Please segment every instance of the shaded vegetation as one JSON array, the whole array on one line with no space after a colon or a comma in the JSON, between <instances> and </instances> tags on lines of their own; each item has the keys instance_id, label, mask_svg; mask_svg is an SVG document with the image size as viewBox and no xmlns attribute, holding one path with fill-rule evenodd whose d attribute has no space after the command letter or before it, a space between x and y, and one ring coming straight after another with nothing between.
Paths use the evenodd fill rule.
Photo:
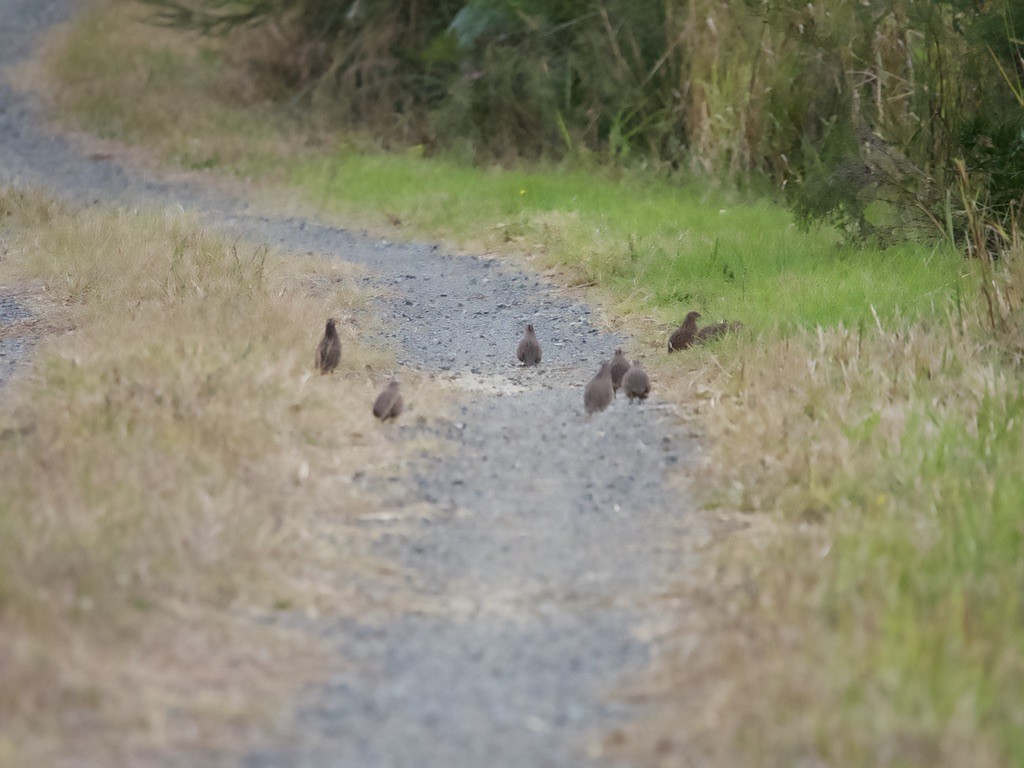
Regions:
<instances>
[{"instance_id":1,"label":"shaded vegetation","mask_svg":"<svg viewBox=\"0 0 1024 768\"><path fill-rule=\"evenodd\" d=\"M797 212L805 219L829 218L857 236L876 232L935 237L963 234L957 201L947 196L956 179L954 162L960 160L998 218L1005 221L1024 190L1024 110L1014 96L1021 88L1023 11L1013 2L846 0L811 4L796 0L750 2L587 0L516 0L332 2L325 0L144 0L158 21L211 33L258 27L266 40L278 40L258 61L268 88L281 99L306 94L352 126L367 128L393 140L433 147L466 147L481 158L580 156L591 152L614 162L634 161L695 169L743 183L760 176L794 187Z\"/></svg>"}]
</instances>

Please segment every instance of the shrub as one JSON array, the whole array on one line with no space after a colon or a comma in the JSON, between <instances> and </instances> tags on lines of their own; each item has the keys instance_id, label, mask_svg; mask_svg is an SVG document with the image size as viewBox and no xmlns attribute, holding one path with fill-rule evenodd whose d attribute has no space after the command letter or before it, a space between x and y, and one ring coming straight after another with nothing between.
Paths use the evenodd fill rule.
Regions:
<instances>
[{"instance_id":1,"label":"shrub","mask_svg":"<svg viewBox=\"0 0 1024 768\"><path fill-rule=\"evenodd\" d=\"M959 0L919 3L908 0L840 0L811 4L798 0L763 0L755 2L584 0L419 0L412 2L351 0L143 0L159 22L215 34L256 27L278 42L260 72L276 72L277 97L312 96L349 125L370 128L385 142L395 139L437 148L467 143L483 159L595 153L610 161L666 164L744 183L763 174L793 192L798 214L806 221L822 218L840 222L851 234L944 235L951 229L947 193L956 183L955 161L964 160L974 186L987 192L993 208L1007 212L1024 185L1024 118L1020 34L1024 11L1006 0L981 4Z\"/></svg>"}]
</instances>

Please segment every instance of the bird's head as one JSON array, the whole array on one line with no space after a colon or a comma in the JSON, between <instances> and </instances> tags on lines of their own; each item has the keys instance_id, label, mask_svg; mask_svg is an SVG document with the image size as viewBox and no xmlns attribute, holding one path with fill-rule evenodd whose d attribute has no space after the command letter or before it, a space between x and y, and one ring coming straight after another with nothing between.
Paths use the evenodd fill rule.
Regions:
<instances>
[{"instance_id":1,"label":"bird's head","mask_svg":"<svg viewBox=\"0 0 1024 768\"><path fill-rule=\"evenodd\" d=\"M528 324L526 330L527 333L531 334L535 333L533 324Z\"/></svg>"},{"instance_id":2,"label":"bird's head","mask_svg":"<svg viewBox=\"0 0 1024 768\"><path fill-rule=\"evenodd\" d=\"M701 313L697 311L690 311L685 318L685 322L689 323L694 322L701 317Z\"/></svg>"}]
</instances>

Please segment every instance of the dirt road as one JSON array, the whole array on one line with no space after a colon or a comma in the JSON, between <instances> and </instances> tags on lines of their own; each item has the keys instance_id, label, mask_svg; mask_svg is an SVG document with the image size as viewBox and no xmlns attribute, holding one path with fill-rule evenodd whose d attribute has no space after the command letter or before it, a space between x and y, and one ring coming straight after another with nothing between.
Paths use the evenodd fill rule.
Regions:
<instances>
[{"instance_id":1,"label":"dirt road","mask_svg":"<svg viewBox=\"0 0 1024 768\"><path fill-rule=\"evenodd\" d=\"M452 421L437 428L456 446L452 454L424 460L403 483L407 499L431 503L435 511L413 529L381 536L381 549L415 574L412 586L432 608L387 619L318 625L345 659L344 669L311 689L291 719L283 743L249 754L245 766L434 766L448 768L530 768L604 765L594 747L602 730L631 713L608 693L648 660L659 616L650 598L668 578L689 565L669 543L685 537L692 520L688 502L665 483L666 472L691 459L693 448L657 401L633 407L620 398L607 412L586 418L582 408L582 388L602 360L625 340L595 329L588 308L563 296L535 276L491 259L451 255L431 244L391 243L303 220L250 215L244 201L143 175L109 161L83 158L71 142L45 133L35 103L0 84L0 183L36 184L75 201L196 209L215 226L298 252L316 250L368 267L371 281L389 289L377 308L403 363L464 383L465 398ZM28 54L38 33L74 10L70 1L8 0L0 6L0 67ZM524 371L514 361L515 344L526 322L536 325L545 351L542 367Z\"/></svg>"}]
</instances>

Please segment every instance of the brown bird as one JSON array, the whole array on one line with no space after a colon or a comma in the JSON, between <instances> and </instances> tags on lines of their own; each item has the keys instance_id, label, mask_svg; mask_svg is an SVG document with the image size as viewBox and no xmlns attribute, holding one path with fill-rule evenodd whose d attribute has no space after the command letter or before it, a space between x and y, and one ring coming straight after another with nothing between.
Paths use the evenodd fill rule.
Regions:
<instances>
[{"instance_id":1,"label":"brown bird","mask_svg":"<svg viewBox=\"0 0 1024 768\"><path fill-rule=\"evenodd\" d=\"M541 348L532 324L528 324L525 332L517 347L517 359L526 366L532 366L540 363L542 354Z\"/></svg>"},{"instance_id":2,"label":"brown bird","mask_svg":"<svg viewBox=\"0 0 1024 768\"><path fill-rule=\"evenodd\" d=\"M603 363L593 379L587 384L584 394L584 404L586 412L590 414L605 410L614 398L614 390L611 377L611 361Z\"/></svg>"},{"instance_id":3,"label":"brown bird","mask_svg":"<svg viewBox=\"0 0 1024 768\"><path fill-rule=\"evenodd\" d=\"M373 407L373 412L374 416L383 421L396 418L401 414L404 404L402 396L399 391L399 384L396 380L392 380L385 389L380 392L375 401Z\"/></svg>"},{"instance_id":4,"label":"brown bird","mask_svg":"<svg viewBox=\"0 0 1024 768\"><path fill-rule=\"evenodd\" d=\"M685 319L681 326L671 335L668 341L668 353L685 349L692 345L697 332L697 319L701 317L700 313L696 311L692 311L687 314Z\"/></svg>"},{"instance_id":5,"label":"brown bird","mask_svg":"<svg viewBox=\"0 0 1024 768\"><path fill-rule=\"evenodd\" d=\"M650 382L649 377L645 370L638 360L634 360L632 364L624 376L622 382L622 387L628 397L631 401L635 399L642 400L646 399L650 391Z\"/></svg>"},{"instance_id":6,"label":"brown bird","mask_svg":"<svg viewBox=\"0 0 1024 768\"><path fill-rule=\"evenodd\" d=\"M341 351L341 343L336 328L336 321L332 318L327 320L324 334L319 343L316 354L315 367L323 374L333 371L339 363Z\"/></svg>"},{"instance_id":7,"label":"brown bird","mask_svg":"<svg viewBox=\"0 0 1024 768\"><path fill-rule=\"evenodd\" d=\"M630 367L629 362L623 354L621 349L616 349L613 357L610 361L610 369L613 389L617 392L622 383L623 377Z\"/></svg>"},{"instance_id":8,"label":"brown bird","mask_svg":"<svg viewBox=\"0 0 1024 768\"><path fill-rule=\"evenodd\" d=\"M712 340L714 338L727 332L734 332L742 328L742 324L738 322L721 322L702 327L697 332L693 343L697 344Z\"/></svg>"}]
</instances>

